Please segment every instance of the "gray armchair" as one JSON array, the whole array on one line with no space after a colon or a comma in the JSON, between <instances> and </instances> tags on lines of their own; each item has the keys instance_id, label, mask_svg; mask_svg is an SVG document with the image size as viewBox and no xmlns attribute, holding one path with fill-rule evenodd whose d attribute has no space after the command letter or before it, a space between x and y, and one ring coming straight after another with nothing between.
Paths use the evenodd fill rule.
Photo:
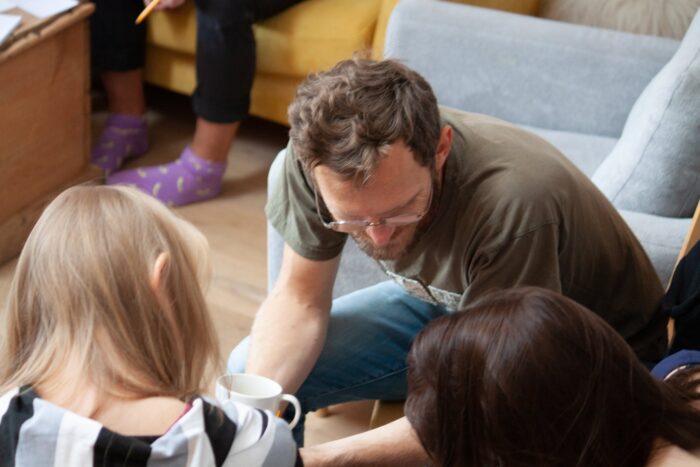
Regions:
<instances>
[{"instance_id":1,"label":"gray armchair","mask_svg":"<svg viewBox=\"0 0 700 467\"><path fill-rule=\"evenodd\" d=\"M599 29L453 3L430 0L402 0L393 12L388 28L385 55L400 60L423 75L430 82L441 104L472 112L486 113L520 125L547 139L588 175L618 208L647 251L663 284L668 282L700 195L700 13L696 17L683 41ZM335 296L384 280L381 270L349 241L343 253ZM268 232L268 256L269 286L273 285L280 267L282 239L270 226ZM284 152L275 160L269 175L269 190L274 189Z\"/></svg>"}]
</instances>

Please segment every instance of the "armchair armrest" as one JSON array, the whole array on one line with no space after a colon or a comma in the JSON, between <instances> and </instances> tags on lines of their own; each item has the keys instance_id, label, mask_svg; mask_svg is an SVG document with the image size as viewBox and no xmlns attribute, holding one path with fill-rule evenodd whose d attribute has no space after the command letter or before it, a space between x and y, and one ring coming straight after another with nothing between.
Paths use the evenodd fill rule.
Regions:
<instances>
[{"instance_id":1,"label":"armchair armrest","mask_svg":"<svg viewBox=\"0 0 700 467\"><path fill-rule=\"evenodd\" d=\"M488 114L516 123L540 128L615 137L619 137L630 109L647 84L671 57L678 46L679 41L577 25L460 4L431 0L403 0L395 8L389 22L385 55L402 61L423 75L431 84L441 104L469 111Z\"/></svg>"}]
</instances>

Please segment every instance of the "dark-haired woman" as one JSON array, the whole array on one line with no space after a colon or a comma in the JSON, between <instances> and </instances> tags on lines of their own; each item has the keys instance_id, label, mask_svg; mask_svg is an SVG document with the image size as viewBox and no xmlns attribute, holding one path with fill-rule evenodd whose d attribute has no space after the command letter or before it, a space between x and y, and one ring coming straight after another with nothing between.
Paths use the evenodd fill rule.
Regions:
<instances>
[{"instance_id":1,"label":"dark-haired woman","mask_svg":"<svg viewBox=\"0 0 700 467\"><path fill-rule=\"evenodd\" d=\"M406 414L425 449L437 465L448 467L489 466L600 467L700 465L700 412L696 407L698 382L693 369L679 371L664 382L655 380L638 360L623 339L597 315L559 294L536 288L523 288L493 293L459 313L437 319L422 331L416 339L409 357L409 394L406 405Z\"/></svg>"}]
</instances>

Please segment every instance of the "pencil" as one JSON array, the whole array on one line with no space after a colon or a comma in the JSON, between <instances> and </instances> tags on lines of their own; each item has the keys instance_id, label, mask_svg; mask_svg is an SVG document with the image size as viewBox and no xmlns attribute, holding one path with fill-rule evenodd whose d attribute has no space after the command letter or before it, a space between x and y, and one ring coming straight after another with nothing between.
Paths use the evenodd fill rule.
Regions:
<instances>
[{"instance_id":1,"label":"pencil","mask_svg":"<svg viewBox=\"0 0 700 467\"><path fill-rule=\"evenodd\" d=\"M140 24L151 12L158 4L161 0L152 0L144 9L139 15L135 21L135 24Z\"/></svg>"}]
</instances>

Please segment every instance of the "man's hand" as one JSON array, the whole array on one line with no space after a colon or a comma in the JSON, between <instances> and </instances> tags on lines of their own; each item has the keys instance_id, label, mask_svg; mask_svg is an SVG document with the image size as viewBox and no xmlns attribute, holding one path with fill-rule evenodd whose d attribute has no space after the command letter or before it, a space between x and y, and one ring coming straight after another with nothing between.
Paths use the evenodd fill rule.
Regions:
<instances>
[{"instance_id":1,"label":"man's hand","mask_svg":"<svg viewBox=\"0 0 700 467\"><path fill-rule=\"evenodd\" d=\"M378 467L387 466L418 467L426 465L429 460L408 420L404 417L391 423L369 431L345 438L306 448L299 450L305 467Z\"/></svg>"},{"instance_id":2,"label":"man's hand","mask_svg":"<svg viewBox=\"0 0 700 467\"><path fill-rule=\"evenodd\" d=\"M184 4L185 0L160 0L159 4L155 8L155 10L162 10L175 9L179 7ZM152 0L144 0L144 5L148 5Z\"/></svg>"}]
</instances>

